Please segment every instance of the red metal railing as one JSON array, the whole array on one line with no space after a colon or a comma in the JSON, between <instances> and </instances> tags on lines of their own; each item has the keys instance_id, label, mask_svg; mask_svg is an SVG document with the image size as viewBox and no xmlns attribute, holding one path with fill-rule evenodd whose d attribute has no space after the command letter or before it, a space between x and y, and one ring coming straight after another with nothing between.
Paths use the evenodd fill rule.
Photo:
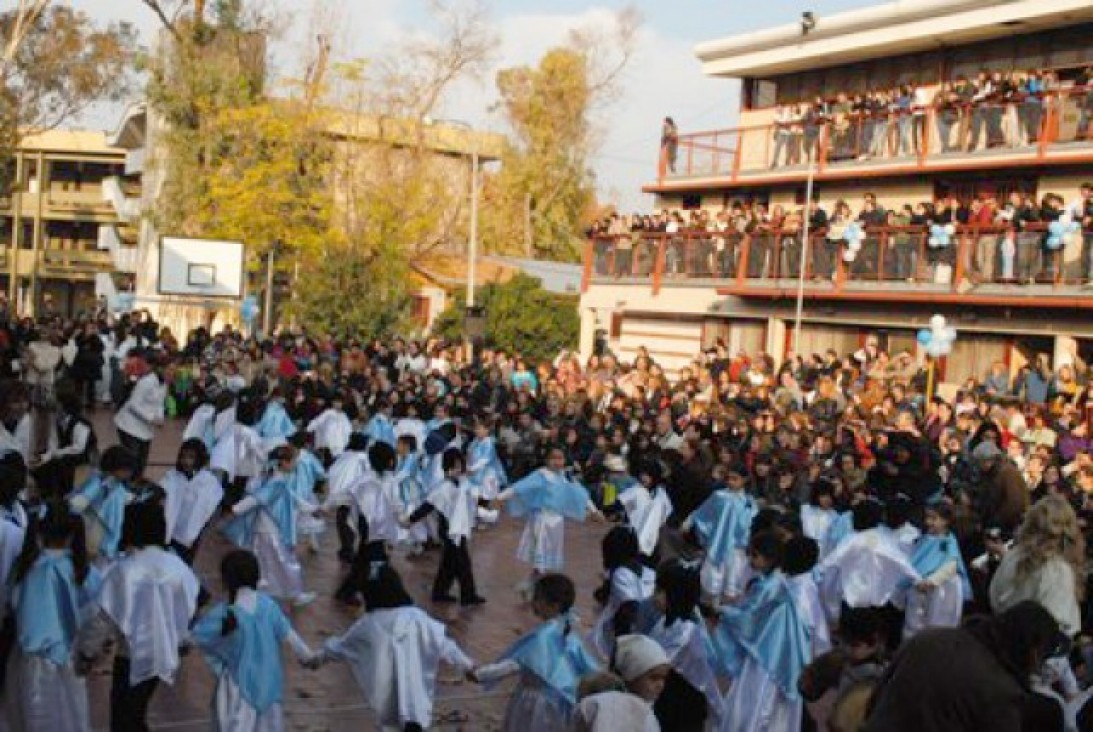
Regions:
<instances>
[{"instance_id":1,"label":"red metal railing","mask_svg":"<svg viewBox=\"0 0 1093 732\"><path fill-rule=\"evenodd\" d=\"M736 180L742 175L752 176L770 173L804 172L814 160L819 173L834 166L850 166L868 161L890 161L902 167L925 169L951 164L961 158L992 151L1007 158L1045 158L1073 147L1073 143L1093 142L1093 88L1079 87L1046 92L1040 97L1015 98L1005 101L868 114L831 114L822 120L748 126L680 135L673 167L666 149L660 149L657 174L659 183L676 178L718 178Z\"/></svg>"},{"instance_id":2,"label":"red metal railing","mask_svg":"<svg viewBox=\"0 0 1093 732\"><path fill-rule=\"evenodd\" d=\"M1062 249L1052 250L1046 247L1048 223L1031 223L1022 228L966 225L958 226L947 247L931 248L929 227L865 227L865 237L852 261L847 259L848 246L837 227L809 233L807 251L802 251L800 230L764 227L749 232L719 231L642 232L593 238L586 247L585 288L592 280L649 282L655 295L665 281L708 280L742 288L785 285L785 281L799 279L802 254L805 258L804 278L813 287L827 285L838 290L860 283L884 283L929 284L931 293L940 290L962 294L982 285L1033 285L1070 286L1089 281L1093 244L1093 230L1068 236Z\"/></svg>"}]
</instances>

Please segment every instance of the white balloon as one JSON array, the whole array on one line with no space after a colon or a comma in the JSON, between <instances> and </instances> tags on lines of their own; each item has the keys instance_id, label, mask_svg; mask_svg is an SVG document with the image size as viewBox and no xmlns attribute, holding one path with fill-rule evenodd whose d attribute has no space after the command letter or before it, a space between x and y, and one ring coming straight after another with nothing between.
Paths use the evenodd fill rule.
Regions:
<instances>
[{"instance_id":1,"label":"white balloon","mask_svg":"<svg viewBox=\"0 0 1093 732\"><path fill-rule=\"evenodd\" d=\"M936 237L930 237L928 241L929 247L934 249L938 248L940 244L940 240Z\"/></svg>"},{"instance_id":2,"label":"white balloon","mask_svg":"<svg viewBox=\"0 0 1093 732\"><path fill-rule=\"evenodd\" d=\"M935 331L940 331L945 327L947 322L945 316L940 314L936 314L929 320L931 329Z\"/></svg>"},{"instance_id":3,"label":"white balloon","mask_svg":"<svg viewBox=\"0 0 1093 732\"><path fill-rule=\"evenodd\" d=\"M954 224L950 223L945 226L945 231L949 236L953 236L956 232L956 228Z\"/></svg>"},{"instance_id":4,"label":"white balloon","mask_svg":"<svg viewBox=\"0 0 1093 732\"><path fill-rule=\"evenodd\" d=\"M957 332L955 328L951 326L946 326L939 333L943 344L951 347L951 344L957 339Z\"/></svg>"},{"instance_id":5,"label":"white balloon","mask_svg":"<svg viewBox=\"0 0 1093 732\"><path fill-rule=\"evenodd\" d=\"M857 251L852 248L845 250L843 257L844 261L849 263L855 261L857 255Z\"/></svg>"},{"instance_id":6,"label":"white balloon","mask_svg":"<svg viewBox=\"0 0 1093 732\"><path fill-rule=\"evenodd\" d=\"M932 357L937 358L944 355L943 346L938 341L934 340L926 347L926 353Z\"/></svg>"},{"instance_id":7,"label":"white balloon","mask_svg":"<svg viewBox=\"0 0 1093 732\"><path fill-rule=\"evenodd\" d=\"M862 248L862 243L860 239L854 239L849 242L848 246L851 250L857 252Z\"/></svg>"}]
</instances>

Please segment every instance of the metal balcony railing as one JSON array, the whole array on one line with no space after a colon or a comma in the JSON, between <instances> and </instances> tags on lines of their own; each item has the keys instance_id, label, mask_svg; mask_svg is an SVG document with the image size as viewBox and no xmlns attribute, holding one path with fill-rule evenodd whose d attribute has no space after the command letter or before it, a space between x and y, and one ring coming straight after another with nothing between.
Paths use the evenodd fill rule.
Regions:
<instances>
[{"instance_id":1,"label":"metal balcony railing","mask_svg":"<svg viewBox=\"0 0 1093 732\"><path fill-rule=\"evenodd\" d=\"M914 109L873 114L829 111L826 117L682 134L679 138L673 167L667 147L660 148L657 166L657 183L709 178L734 181L768 177L804 177L813 165L818 175L840 171L886 169L901 172L927 171L971 164L1004 166L1009 163L1093 158L1093 88L1076 87L1002 101Z\"/></svg>"},{"instance_id":2,"label":"metal balcony railing","mask_svg":"<svg viewBox=\"0 0 1093 732\"><path fill-rule=\"evenodd\" d=\"M1080 286L1090 283L1093 254L1093 230L1080 231L1066 236L1060 249L1050 249L1048 223L1030 223L1022 228L987 226L957 226L946 247L932 247L929 227L866 227L864 239L852 260L846 255L849 248L838 227L810 232L806 248L799 229L762 227L746 234L734 231L683 231L675 233L638 233L591 238L585 245L583 290L592 283L649 284L655 296L664 284L701 281L738 294L797 289L804 256L804 284L811 291L823 291L830 295L870 292L878 299L905 300L942 293L967 298L969 302L987 295L1069 294L1093 308L1093 295Z\"/></svg>"}]
</instances>

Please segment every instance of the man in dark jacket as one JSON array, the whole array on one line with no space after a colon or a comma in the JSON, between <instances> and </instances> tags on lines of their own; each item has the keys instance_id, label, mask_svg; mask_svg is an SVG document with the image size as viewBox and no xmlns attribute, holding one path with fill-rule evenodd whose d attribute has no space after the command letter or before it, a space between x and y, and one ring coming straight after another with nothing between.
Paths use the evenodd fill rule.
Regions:
<instances>
[{"instance_id":1,"label":"man in dark jacket","mask_svg":"<svg viewBox=\"0 0 1093 732\"><path fill-rule=\"evenodd\" d=\"M984 525L1001 527L1006 532L1014 532L1020 524L1029 504L1029 491L1019 471L1002 453L1000 448L994 442L986 441L981 443L973 450L972 457L979 470L980 482L976 489L976 501Z\"/></svg>"},{"instance_id":2,"label":"man in dark jacket","mask_svg":"<svg viewBox=\"0 0 1093 732\"><path fill-rule=\"evenodd\" d=\"M1067 642L1052 615L1036 602L1024 601L995 617L974 619L961 628L931 629L919 633L904 644L874 691L864 732L1018 732L1035 729L1062 729L1062 707L1030 692L1028 677L1051 656L1066 652Z\"/></svg>"}]
</instances>

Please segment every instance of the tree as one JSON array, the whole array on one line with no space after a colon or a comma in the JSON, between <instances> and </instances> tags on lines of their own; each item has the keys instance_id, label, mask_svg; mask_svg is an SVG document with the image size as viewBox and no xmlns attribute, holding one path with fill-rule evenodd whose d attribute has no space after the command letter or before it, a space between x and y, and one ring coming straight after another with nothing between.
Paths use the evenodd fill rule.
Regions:
<instances>
[{"instance_id":1,"label":"tree","mask_svg":"<svg viewBox=\"0 0 1093 732\"><path fill-rule=\"evenodd\" d=\"M47 0L18 0L14 8L0 13L0 164L6 163L18 145L22 131L51 129L77 117L93 103L119 100L128 88L129 71L136 42L135 30L128 23L119 23L100 28L84 13L62 5L54 6Z\"/></svg>"},{"instance_id":2,"label":"tree","mask_svg":"<svg viewBox=\"0 0 1093 732\"><path fill-rule=\"evenodd\" d=\"M485 346L519 353L526 357L539 360L553 358L561 349L574 347L579 337L580 323L576 299L572 296L553 294L542 288L540 280L520 272L506 283L490 283L476 292L476 303L486 310L486 331ZM453 341L459 341L463 335L463 317L465 300L461 292L436 320L433 329L434 335Z\"/></svg>"},{"instance_id":3,"label":"tree","mask_svg":"<svg viewBox=\"0 0 1093 732\"><path fill-rule=\"evenodd\" d=\"M566 45L548 50L534 68L524 66L502 70L496 78L502 108L514 136L501 172L488 182L485 233L487 247L495 251L511 251L526 240L530 218L531 240L536 254L552 259L577 260L584 223L595 206L595 181L589 165L603 138L595 116L617 98L623 73L635 49L640 17L632 8L617 14L614 30L580 29L573 32ZM603 49L615 49L614 55Z\"/></svg>"}]
</instances>

